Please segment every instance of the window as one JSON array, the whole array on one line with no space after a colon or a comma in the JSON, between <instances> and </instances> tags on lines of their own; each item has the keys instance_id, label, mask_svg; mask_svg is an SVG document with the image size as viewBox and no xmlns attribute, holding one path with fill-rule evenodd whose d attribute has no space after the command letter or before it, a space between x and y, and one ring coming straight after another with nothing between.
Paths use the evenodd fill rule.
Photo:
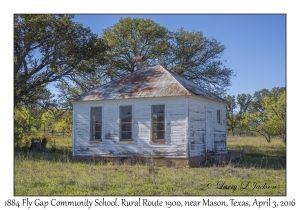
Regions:
<instances>
[{"instance_id":1,"label":"window","mask_svg":"<svg viewBox=\"0 0 300 210\"><path fill-rule=\"evenodd\" d=\"M152 105L152 142L157 143L165 143L165 106L163 105Z\"/></svg>"},{"instance_id":2,"label":"window","mask_svg":"<svg viewBox=\"0 0 300 210\"><path fill-rule=\"evenodd\" d=\"M132 141L132 106L122 106L124 107L120 107L120 140L123 141Z\"/></svg>"},{"instance_id":3,"label":"window","mask_svg":"<svg viewBox=\"0 0 300 210\"><path fill-rule=\"evenodd\" d=\"M217 123L220 124L221 124L221 110L217 110Z\"/></svg>"},{"instance_id":4,"label":"window","mask_svg":"<svg viewBox=\"0 0 300 210\"><path fill-rule=\"evenodd\" d=\"M101 141L102 137L102 107L92 107L91 110L91 141Z\"/></svg>"}]
</instances>

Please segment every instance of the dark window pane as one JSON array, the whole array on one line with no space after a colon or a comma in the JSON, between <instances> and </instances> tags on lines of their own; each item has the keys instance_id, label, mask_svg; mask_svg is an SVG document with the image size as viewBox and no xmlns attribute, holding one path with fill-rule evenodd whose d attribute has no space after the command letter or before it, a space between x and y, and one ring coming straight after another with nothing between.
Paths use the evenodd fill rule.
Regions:
<instances>
[{"instance_id":1,"label":"dark window pane","mask_svg":"<svg viewBox=\"0 0 300 210\"><path fill-rule=\"evenodd\" d=\"M122 140L126 140L124 139L131 140L132 138L132 132L122 132Z\"/></svg>"},{"instance_id":2,"label":"dark window pane","mask_svg":"<svg viewBox=\"0 0 300 210\"><path fill-rule=\"evenodd\" d=\"M121 122L132 122L132 107L130 106L126 107L121 107L120 110L121 113L120 114Z\"/></svg>"},{"instance_id":3,"label":"dark window pane","mask_svg":"<svg viewBox=\"0 0 300 210\"><path fill-rule=\"evenodd\" d=\"M217 123L221 123L221 110L217 110Z\"/></svg>"},{"instance_id":4,"label":"dark window pane","mask_svg":"<svg viewBox=\"0 0 300 210\"><path fill-rule=\"evenodd\" d=\"M157 130L164 131L165 127L164 129L164 123L157 123Z\"/></svg>"},{"instance_id":5,"label":"dark window pane","mask_svg":"<svg viewBox=\"0 0 300 210\"><path fill-rule=\"evenodd\" d=\"M152 138L155 139L164 139L165 138L164 135L164 131L155 131L154 133L153 131Z\"/></svg>"},{"instance_id":6,"label":"dark window pane","mask_svg":"<svg viewBox=\"0 0 300 210\"><path fill-rule=\"evenodd\" d=\"M101 132L95 132L93 136L93 140L97 140L101 139Z\"/></svg>"},{"instance_id":7,"label":"dark window pane","mask_svg":"<svg viewBox=\"0 0 300 210\"><path fill-rule=\"evenodd\" d=\"M159 122L164 121L164 114L162 113L163 114L160 113L158 114L157 115L157 121L161 121Z\"/></svg>"},{"instance_id":8,"label":"dark window pane","mask_svg":"<svg viewBox=\"0 0 300 210\"><path fill-rule=\"evenodd\" d=\"M131 140L132 138L132 106L127 106L123 107L120 107L120 112L121 130L121 140Z\"/></svg>"},{"instance_id":9,"label":"dark window pane","mask_svg":"<svg viewBox=\"0 0 300 210\"><path fill-rule=\"evenodd\" d=\"M101 123L102 121L102 108L100 107L93 107L91 111L92 122L95 123L95 122L97 123Z\"/></svg>"},{"instance_id":10,"label":"dark window pane","mask_svg":"<svg viewBox=\"0 0 300 210\"><path fill-rule=\"evenodd\" d=\"M94 140L101 140L102 124L102 108L100 107L92 107L91 110L91 139Z\"/></svg>"},{"instance_id":11,"label":"dark window pane","mask_svg":"<svg viewBox=\"0 0 300 210\"><path fill-rule=\"evenodd\" d=\"M164 131L165 128L164 123L153 123L153 131L158 131L161 130L159 131Z\"/></svg>"},{"instance_id":12,"label":"dark window pane","mask_svg":"<svg viewBox=\"0 0 300 210\"><path fill-rule=\"evenodd\" d=\"M157 139L164 139L164 131L158 131L157 134L158 138L157 136Z\"/></svg>"},{"instance_id":13,"label":"dark window pane","mask_svg":"<svg viewBox=\"0 0 300 210\"><path fill-rule=\"evenodd\" d=\"M155 113L164 113L164 105L153 105L152 108L152 112Z\"/></svg>"},{"instance_id":14,"label":"dark window pane","mask_svg":"<svg viewBox=\"0 0 300 210\"><path fill-rule=\"evenodd\" d=\"M122 124L122 131L132 131L132 124L131 123L129 124Z\"/></svg>"},{"instance_id":15,"label":"dark window pane","mask_svg":"<svg viewBox=\"0 0 300 210\"><path fill-rule=\"evenodd\" d=\"M102 128L101 124L96 124L94 125L95 127L95 131L101 131L101 126Z\"/></svg>"},{"instance_id":16,"label":"dark window pane","mask_svg":"<svg viewBox=\"0 0 300 210\"><path fill-rule=\"evenodd\" d=\"M152 108L152 139L161 140L165 139L165 106L163 105L153 105Z\"/></svg>"},{"instance_id":17,"label":"dark window pane","mask_svg":"<svg viewBox=\"0 0 300 210\"><path fill-rule=\"evenodd\" d=\"M100 107L92 107L92 115L100 115L101 117L102 113L102 108Z\"/></svg>"}]
</instances>

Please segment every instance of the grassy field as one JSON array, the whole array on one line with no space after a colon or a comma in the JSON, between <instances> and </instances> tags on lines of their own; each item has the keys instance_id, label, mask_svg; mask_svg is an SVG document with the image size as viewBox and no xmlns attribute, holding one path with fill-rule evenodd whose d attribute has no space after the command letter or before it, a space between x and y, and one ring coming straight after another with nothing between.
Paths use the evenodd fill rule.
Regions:
<instances>
[{"instance_id":1,"label":"grassy field","mask_svg":"<svg viewBox=\"0 0 300 210\"><path fill-rule=\"evenodd\" d=\"M44 195L125 195L154 196L164 195L169 196L182 195L186 196L193 195L286 195L286 157L285 144L279 139L272 139L272 143L267 143L263 138L257 137L228 137L228 146L230 150L244 150L246 155L244 159L220 165L204 165L198 168L159 167L154 165L117 165L110 163L104 164L77 162L72 162L71 149L71 138L58 138L50 137L47 147L50 150L44 154L29 153L25 147L15 151L14 168L14 196L33 195L37 196Z\"/></svg>"}]
</instances>

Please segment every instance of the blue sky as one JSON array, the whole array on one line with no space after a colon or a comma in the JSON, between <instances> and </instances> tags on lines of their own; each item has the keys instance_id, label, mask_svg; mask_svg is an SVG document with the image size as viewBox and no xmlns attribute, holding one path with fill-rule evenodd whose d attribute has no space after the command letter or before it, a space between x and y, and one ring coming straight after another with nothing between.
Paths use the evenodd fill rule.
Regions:
<instances>
[{"instance_id":1,"label":"blue sky","mask_svg":"<svg viewBox=\"0 0 300 210\"><path fill-rule=\"evenodd\" d=\"M286 86L286 15L280 14L256 15L258 14L242 15L233 14L231 15L226 14L212 15L190 14L147 15L115 14L99 15L92 14L88 15L75 15L74 21L81 23L86 27L90 27L93 32L101 36L103 30L110 26L114 25L121 17L142 18L148 18L170 30L176 30L182 27L186 30L191 31L201 31L208 38L215 38L227 47L221 59L228 61L224 64L235 71L236 77L232 77L232 84L229 88L228 94L233 95L244 93L252 94L256 91L260 90L264 88L271 89L274 87L279 87Z\"/></svg>"}]
</instances>

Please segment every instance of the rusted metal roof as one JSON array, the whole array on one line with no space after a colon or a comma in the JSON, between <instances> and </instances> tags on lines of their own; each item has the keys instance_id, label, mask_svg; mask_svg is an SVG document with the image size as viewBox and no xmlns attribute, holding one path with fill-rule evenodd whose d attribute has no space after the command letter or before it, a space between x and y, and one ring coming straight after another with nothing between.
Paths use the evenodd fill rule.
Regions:
<instances>
[{"instance_id":1,"label":"rusted metal roof","mask_svg":"<svg viewBox=\"0 0 300 210\"><path fill-rule=\"evenodd\" d=\"M89 92L83 94L74 99L73 101L91 101L96 100L119 99L153 97L178 96L189 96L187 95L199 96L227 103L225 100L212 93L200 87L194 83L178 75L171 71L165 69L159 65L153 67L148 67L144 69L124 76L124 77L101 86L100 87Z\"/></svg>"}]
</instances>

